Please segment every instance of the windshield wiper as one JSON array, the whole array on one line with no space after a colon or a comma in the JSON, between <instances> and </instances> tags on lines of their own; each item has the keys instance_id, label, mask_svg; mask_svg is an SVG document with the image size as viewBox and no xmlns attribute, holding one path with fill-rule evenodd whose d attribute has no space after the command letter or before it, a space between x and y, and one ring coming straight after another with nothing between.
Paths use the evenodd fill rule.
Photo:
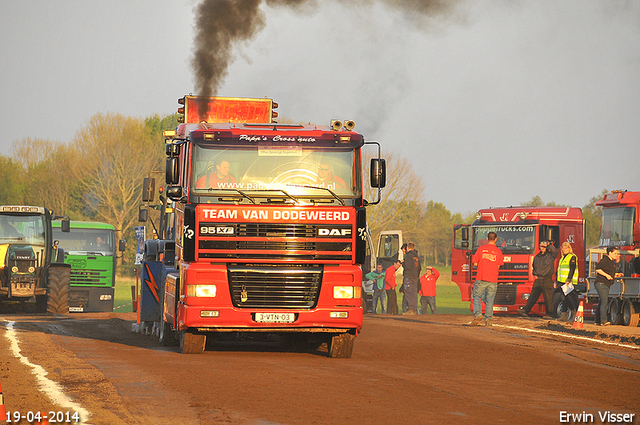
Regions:
<instances>
[{"instance_id":1,"label":"windshield wiper","mask_svg":"<svg viewBox=\"0 0 640 425\"><path fill-rule=\"evenodd\" d=\"M258 193L271 192L282 193L287 198L291 200L296 204L299 204L299 199L291 195L282 189L251 189L252 192L260 192ZM286 203L286 199L281 202L274 202L271 198L267 198L265 203ZM235 189L244 196L251 200L252 198L247 195L239 190ZM255 204L256 202L251 201Z\"/></svg>"},{"instance_id":2,"label":"windshield wiper","mask_svg":"<svg viewBox=\"0 0 640 425\"><path fill-rule=\"evenodd\" d=\"M221 191L226 191L228 190L236 192L242 196L243 197L249 200L252 204L256 204L255 200L253 198L242 191L238 189L232 188L207 188L206 190L209 192L223 190Z\"/></svg>"},{"instance_id":3,"label":"windshield wiper","mask_svg":"<svg viewBox=\"0 0 640 425\"><path fill-rule=\"evenodd\" d=\"M282 189L278 189L276 190L266 190L269 191L274 191L282 193L288 198L292 200L295 204L299 204L299 199L291 195L284 190ZM268 197L266 201L271 202L271 201Z\"/></svg>"},{"instance_id":4,"label":"windshield wiper","mask_svg":"<svg viewBox=\"0 0 640 425\"><path fill-rule=\"evenodd\" d=\"M334 192L331 190L327 188L317 187L318 186L305 185L304 187L322 190L324 190L328 192L336 199L340 202L343 207L345 204L344 200ZM317 202L317 200L313 199L312 198L312 202Z\"/></svg>"}]
</instances>

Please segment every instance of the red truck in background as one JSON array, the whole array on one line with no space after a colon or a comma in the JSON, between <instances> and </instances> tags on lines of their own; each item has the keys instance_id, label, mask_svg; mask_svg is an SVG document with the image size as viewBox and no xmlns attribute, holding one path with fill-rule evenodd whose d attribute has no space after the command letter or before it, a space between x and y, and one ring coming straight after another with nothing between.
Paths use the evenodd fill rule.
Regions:
<instances>
[{"instance_id":1,"label":"red truck in background","mask_svg":"<svg viewBox=\"0 0 640 425\"><path fill-rule=\"evenodd\" d=\"M487 242L487 233L496 232L498 237L496 246L500 248L504 255L504 265L500 267L498 286L493 309L494 313L513 314L527 303L535 278L532 274L532 264L534 256L539 252L539 241L553 240L556 248L566 241L570 242L574 253L578 256L579 274L578 291L585 292L585 264L584 223L581 208L559 207L504 207L479 210L473 223L469 225L458 225L454 227L452 257L452 280L460 287L462 301L472 301L472 289L476 273L472 263L472 257L478 248ZM529 313L543 316L546 312L542 296ZM558 317L561 304L561 294L554 294L554 316ZM556 269L561 255L556 260Z\"/></svg>"},{"instance_id":2,"label":"red truck in background","mask_svg":"<svg viewBox=\"0 0 640 425\"><path fill-rule=\"evenodd\" d=\"M598 303L599 298L594 286L596 265L610 246L619 248L621 255L617 272L623 276L615 279L610 289L607 310L607 319L602 321L609 321L613 324L621 324L627 326L637 327L640 320L640 230L640 192L617 190L605 195L596 205L602 208L602 217L599 247L589 250L588 262L589 268L587 283L586 298L589 303Z\"/></svg>"},{"instance_id":3,"label":"red truck in background","mask_svg":"<svg viewBox=\"0 0 640 425\"><path fill-rule=\"evenodd\" d=\"M329 357L351 358L354 339L362 327L362 268L366 253L366 205L375 204L364 199L361 150L366 143L377 145L378 157L371 160L371 186L380 190L385 184L385 166L377 142L366 142L362 135L354 131L355 122L332 120L329 125L279 124L273 121L275 104L271 99L210 98L186 96L179 101L185 122L174 131L165 132L167 160L159 239L146 242L140 312L142 322L153 322L161 344L168 344L177 338L182 353L203 353L206 341L235 333L257 333L281 334L299 343L327 344Z\"/></svg>"}]
</instances>

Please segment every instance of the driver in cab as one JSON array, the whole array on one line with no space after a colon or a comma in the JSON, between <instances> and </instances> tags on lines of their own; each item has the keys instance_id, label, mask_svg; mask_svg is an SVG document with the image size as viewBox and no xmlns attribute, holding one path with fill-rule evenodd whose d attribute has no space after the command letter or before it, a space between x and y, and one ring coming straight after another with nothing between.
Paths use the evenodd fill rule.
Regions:
<instances>
[{"instance_id":1,"label":"driver in cab","mask_svg":"<svg viewBox=\"0 0 640 425\"><path fill-rule=\"evenodd\" d=\"M332 169L328 163L320 163L318 169L318 173L315 185L319 187L328 189L333 191L338 190L345 191L347 188L345 181L341 178L333 173Z\"/></svg>"},{"instance_id":2,"label":"driver in cab","mask_svg":"<svg viewBox=\"0 0 640 425\"><path fill-rule=\"evenodd\" d=\"M200 189L207 188L229 188L234 187L237 182L234 176L230 172L230 162L223 160L216 164L214 171L199 178L196 182L196 188Z\"/></svg>"}]
</instances>

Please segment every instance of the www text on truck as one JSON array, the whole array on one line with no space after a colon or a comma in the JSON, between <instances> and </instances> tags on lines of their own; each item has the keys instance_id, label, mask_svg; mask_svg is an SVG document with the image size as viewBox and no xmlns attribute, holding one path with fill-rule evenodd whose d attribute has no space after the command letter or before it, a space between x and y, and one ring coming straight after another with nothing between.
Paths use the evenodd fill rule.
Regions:
<instances>
[{"instance_id":1,"label":"www text on truck","mask_svg":"<svg viewBox=\"0 0 640 425\"><path fill-rule=\"evenodd\" d=\"M99 222L79 221L70 221L70 229L68 233L62 231L60 222L53 222L53 231L54 239L58 241L58 246L64 249L65 255L65 262L71 266L69 312L112 312L114 305L114 295L117 252L124 251L125 244L124 240L120 240L116 246L116 230L113 225Z\"/></svg>"},{"instance_id":2,"label":"www text on truck","mask_svg":"<svg viewBox=\"0 0 640 425\"><path fill-rule=\"evenodd\" d=\"M586 296L589 303L598 303L599 297L594 285L597 264L606 252L606 247L617 247L621 253L617 272L622 275L614 279L614 283L610 288L607 304L607 318L601 322L609 321L614 324L637 327L640 321L640 219L638 215L640 211L640 192L617 190L604 195L603 199L599 200L595 205L602 208L602 217L599 247L590 249L588 259L589 266L587 282L587 292Z\"/></svg>"},{"instance_id":3,"label":"www text on truck","mask_svg":"<svg viewBox=\"0 0 640 425\"><path fill-rule=\"evenodd\" d=\"M143 263L143 281L154 280L151 285L142 285L141 320L159 322L160 343L170 342L175 332L182 353L203 353L207 341L233 333L261 333L279 334L312 344L327 343L328 356L348 358L352 353L354 339L362 327L362 268L366 252L366 200L363 193L362 148L367 143L377 145L378 157L372 159L370 168L371 186L379 190L385 185L385 167L378 142L366 142L352 121L331 120L328 125L280 124L273 121L275 103L270 99L210 98L187 96L179 100L184 119L175 132L166 132L166 188L163 197L169 203L163 207L165 228L157 241L144 244L152 252ZM161 312L156 316L155 303Z\"/></svg>"},{"instance_id":4,"label":"www text on truck","mask_svg":"<svg viewBox=\"0 0 640 425\"><path fill-rule=\"evenodd\" d=\"M476 271L472 263L472 257L478 248L486 243L488 232L495 232L498 237L496 245L502 250L504 257L504 264L499 268L498 287L493 309L498 314L515 314L519 308L525 305L530 295L535 278L532 273L533 258L539 251L539 242L552 240L557 249L566 241L570 243L578 259L579 291L585 292L585 266L584 223L581 208L563 207L503 207L478 210L475 221L469 225L455 225L453 235L452 258L452 279L460 288L462 301L472 301L472 288L475 281ZM546 311L542 295L529 313L544 316ZM560 308L561 298L560 294L554 294L554 311L551 315L556 316ZM555 266L556 271L561 254L557 255Z\"/></svg>"},{"instance_id":5,"label":"www text on truck","mask_svg":"<svg viewBox=\"0 0 640 425\"><path fill-rule=\"evenodd\" d=\"M61 314L68 313L70 267L63 262L64 254L63 250L58 248L52 234L52 221L63 218L52 215L51 211L43 207L7 205L0 207L0 304L16 304L21 307L26 307L28 303L35 301L36 312ZM69 232L69 222L66 218L61 225L63 231Z\"/></svg>"}]
</instances>

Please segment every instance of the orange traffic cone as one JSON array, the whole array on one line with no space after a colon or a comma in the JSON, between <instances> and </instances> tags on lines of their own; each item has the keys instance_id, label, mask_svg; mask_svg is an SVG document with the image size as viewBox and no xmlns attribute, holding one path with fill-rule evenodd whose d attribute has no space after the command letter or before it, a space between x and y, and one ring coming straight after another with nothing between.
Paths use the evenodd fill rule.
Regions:
<instances>
[{"instance_id":1,"label":"orange traffic cone","mask_svg":"<svg viewBox=\"0 0 640 425\"><path fill-rule=\"evenodd\" d=\"M4 404L4 400L1 385L0 383L0 423L3 421L9 422L9 418L7 417L6 408Z\"/></svg>"},{"instance_id":2,"label":"orange traffic cone","mask_svg":"<svg viewBox=\"0 0 640 425\"><path fill-rule=\"evenodd\" d=\"M584 317L584 304L581 300L574 320L574 322L572 328L575 329L583 329Z\"/></svg>"}]
</instances>

